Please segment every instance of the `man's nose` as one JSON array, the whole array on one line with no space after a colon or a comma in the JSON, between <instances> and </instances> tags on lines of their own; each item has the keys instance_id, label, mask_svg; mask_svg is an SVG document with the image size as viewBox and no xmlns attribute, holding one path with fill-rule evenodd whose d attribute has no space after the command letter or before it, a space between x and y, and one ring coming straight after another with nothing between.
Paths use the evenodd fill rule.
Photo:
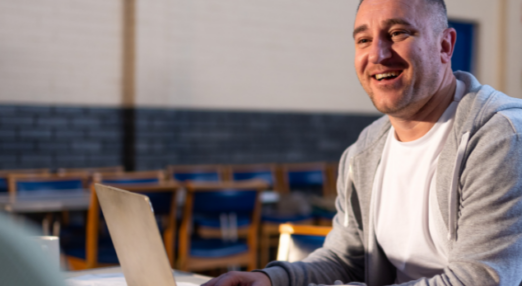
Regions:
<instances>
[{"instance_id":1,"label":"man's nose","mask_svg":"<svg viewBox=\"0 0 522 286\"><path fill-rule=\"evenodd\" d=\"M379 64L383 61L391 57L392 54L390 44L385 41L381 39L378 39L373 41L371 46L369 58L369 61L374 64Z\"/></svg>"}]
</instances>

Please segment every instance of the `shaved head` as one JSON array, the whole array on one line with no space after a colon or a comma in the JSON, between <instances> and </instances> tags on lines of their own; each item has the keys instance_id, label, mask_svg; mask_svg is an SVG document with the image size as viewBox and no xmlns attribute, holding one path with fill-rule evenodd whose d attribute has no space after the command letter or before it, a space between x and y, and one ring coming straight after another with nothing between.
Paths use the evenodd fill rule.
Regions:
<instances>
[{"instance_id":1,"label":"shaved head","mask_svg":"<svg viewBox=\"0 0 522 286\"><path fill-rule=\"evenodd\" d=\"M447 9L444 0L422 0L426 5L426 12L432 17L434 30L438 33L448 28L448 24ZM359 6L358 11L360 6L364 0L360 0Z\"/></svg>"}]
</instances>

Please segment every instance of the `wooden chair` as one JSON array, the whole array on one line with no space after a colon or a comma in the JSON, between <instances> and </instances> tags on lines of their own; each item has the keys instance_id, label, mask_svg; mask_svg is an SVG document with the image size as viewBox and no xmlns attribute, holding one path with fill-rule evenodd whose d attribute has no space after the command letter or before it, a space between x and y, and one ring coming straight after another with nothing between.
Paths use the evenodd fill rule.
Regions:
<instances>
[{"instance_id":1,"label":"wooden chair","mask_svg":"<svg viewBox=\"0 0 522 286\"><path fill-rule=\"evenodd\" d=\"M69 247L64 247L70 267L75 270L95 268L118 264L117 256L109 236L101 214L99 204L94 187L94 183L101 183L123 189L128 191L141 193L149 196L152 205L156 216L162 218L164 223L159 225L160 229L163 228L163 237L169 261L174 266L174 244L176 224L175 213L176 215L176 192L180 186L177 182L165 180L164 171L159 171L150 171L104 174L98 173L94 174L94 182L91 186L91 196L90 207L88 211L86 232L83 245L74 244Z\"/></svg>"},{"instance_id":2,"label":"wooden chair","mask_svg":"<svg viewBox=\"0 0 522 286\"><path fill-rule=\"evenodd\" d=\"M124 170L123 166L108 166L104 167L99 167L77 168L60 168L57 170L57 174L62 175L81 173L86 173L90 175L94 174L95 173L120 173L124 172Z\"/></svg>"},{"instance_id":3,"label":"wooden chair","mask_svg":"<svg viewBox=\"0 0 522 286\"><path fill-rule=\"evenodd\" d=\"M275 164L246 164L242 165L228 165L224 167L225 172L225 180L230 181L241 181L257 179L265 181L267 183L270 190L280 191L279 189L281 185L280 180L278 176L278 166Z\"/></svg>"},{"instance_id":4,"label":"wooden chair","mask_svg":"<svg viewBox=\"0 0 522 286\"><path fill-rule=\"evenodd\" d=\"M321 247L324 243L326 235L331 231L332 227L305 225L281 224L279 228L280 233L280 237L278 251L277 260L292 262L299 261L306 257L316 249Z\"/></svg>"},{"instance_id":5,"label":"wooden chair","mask_svg":"<svg viewBox=\"0 0 522 286\"><path fill-rule=\"evenodd\" d=\"M7 193L8 191L8 175L11 174L50 174L49 169L12 169L10 170L0 170L0 193Z\"/></svg>"},{"instance_id":6,"label":"wooden chair","mask_svg":"<svg viewBox=\"0 0 522 286\"><path fill-rule=\"evenodd\" d=\"M87 188L88 177L84 174L78 174L65 176L61 176L54 174L45 173L41 174L8 174L8 190L10 194L15 195L22 193L41 192L47 192L84 189Z\"/></svg>"},{"instance_id":7,"label":"wooden chair","mask_svg":"<svg viewBox=\"0 0 522 286\"><path fill-rule=\"evenodd\" d=\"M285 191L301 191L321 196L326 196L330 194L335 185L328 176L328 164L324 162L313 162L311 163L299 163L285 164L282 166Z\"/></svg>"},{"instance_id":8,"label":"wooden chair","mask_svg":"<svg viewBox=\"0 0 522 286\"><path fill-rule=\"evenodd\" d=\"M224 176L224 168L220 165L169 165L167 168L168 179L173 179L179 182L191 181L206 182L215 182L222 181Z\"/></svg>"},{"instance_id":9,"label":"wooden chair","mask_svg":"<svg viewBox=\"0 0 522 286\"><path fill-rule=\"evenodd\" d=\"M247 266L248 270L257 269L257 234L260 216L260 192L266 189L268 185L264 181L254 180L255 181L206 183L200 182L190 182L186 183L187 194L179 236L179 260L178 269L185 271L198 271L229 266ZM223 221L223 232L223 239L205 239L192 234L197 232L198 224L213 221ZM231 217L239 221L244 219L248 220L248 235L245 241L238 238L234 231L236 226Z\"/></svg>"},{"instance_id":10,"label":"wooden chair","mask_svg":"<svg viewBox=\"0 0 522 286\"><path fill-rule=\"evenodd\" d=\"M8 175L8 191L10 196L25 195L36 195L49 194L56 195L60 192L71 191L81 191L87 189L88 176L84 174L79 174L67 176L62 176L47 173L35 174L28 173L24 174L12 173ZM69 212L63 211L60 216L56 216L56 213L47 213L44 217L39 216L35 217L36 220L41 221L43 234L47 235L51 233L54 235L59 235L62 224L68 224L69 218ZM51 226L52 224L52 229L50 232Z\"/></svg>"},{"instance_id":11,"label":"wooden chair","mask_svg":"<svg viewBox=\"0 0 522 286\"><path fill-rule=\"evenodd\" d=\"M318 196L330 195L333 184L328 175L328 164L323 162L315 162L313 163L301 163L283 164L281 168L282 187L280 189L282 194L288 194L292 191L300 191L306 194L310 194ZM262 220L260 250L261 266L266 265L270 260L270 248L278 245L279 224L284 223L302 224L307 225L313 224L315 220L313 213L308 214L285 215L273 214L263 214Z\"/></svg>"},{"instance_id":12,"label":"wooden chair","mask_svg":"<svg viewBox=\"0 0 522 286\"><path fill-rule=\"evenodd\" d=\"M312 203L314 216L317 225L326 226L332 226L332 220L336 213L335 204L335 200L337 196L336 184L337 180L338 166L338 162L329 162L326 166L327 187L326 187L322 197L316 197Z\"/></svg>"}]
</instances>

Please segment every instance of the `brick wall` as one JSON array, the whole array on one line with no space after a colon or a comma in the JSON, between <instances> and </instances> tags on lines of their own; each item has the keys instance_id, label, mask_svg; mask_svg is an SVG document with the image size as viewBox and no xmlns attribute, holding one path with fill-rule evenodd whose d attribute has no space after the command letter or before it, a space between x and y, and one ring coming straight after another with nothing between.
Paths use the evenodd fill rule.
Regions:
<instances>
[{"instance_id":1,"label":"brick wall","mask_svg":"<svg viewBox=\"0 0 522 286\"><path fill-rule=\"evenodd\" d=\"M345 148L355 141L362 129L376 119L376 116L367 116L331 114L289 113L261 112L236 112L144 109L139 109L136 114L136 167L142 169L161 168L168 164L242 163L281 162L337 161Z\"/></svg>"},{"instance_id":2,"label":"brick wall","mask_svg":"<svg viewBox=\"0 0 522 286\"><path fill-rule=\"evenodd\" d=\"M128 169L157 169L169 164L240 163L324 161L336 161L347 146L355 141L360 131L378 117L340 114L264 112L243 112L139 108L131 112L115 108L0 105L0 169L50 167L48 168L126 165Z\"/></svg>"},{"instance_id":3,"label":"brick wall","mask_svg":"<svg viewBox=\"0 0 522 286\"><path fill-rule=\"evenodd\" d=\"M60 107L52 106L28 106L0 105L0 168L5 169L50 167L48 168L101 166L118 165L122 163L122 129L121 110L114 108Z\"/></svg>"},{"instance_id":4,"label":"brick wall","mask_svg":"<svg viewBox=\"0 0 522 286\"><path fill-rule=\"evenodd\" d=\"M75 105L90 104L116 106L121 103L122 39L122 1L51 0L42 1L34 0L25 0L21 1L0 1L0 103L43 104L66 104Z\"/></svg>"}]
</instances>

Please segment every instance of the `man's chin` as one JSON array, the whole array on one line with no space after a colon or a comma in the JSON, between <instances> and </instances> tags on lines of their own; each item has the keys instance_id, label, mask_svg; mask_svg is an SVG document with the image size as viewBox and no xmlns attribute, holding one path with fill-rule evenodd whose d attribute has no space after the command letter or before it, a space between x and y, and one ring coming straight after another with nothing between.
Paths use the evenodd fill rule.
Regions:
<instances>
[{"instance_id":1,"label":"man's chin","mask_svg":"<svg viewBox=\"0 0 522 286\"><path fill-rule=\"evenodd\" d=\"M395 92L376 92L371 94L370 93L370 98L376 108L380 111L384 113L382 110L393 110L400 109L404 102L404 97L401 93Z\"/></svg>"}]
</instances>

